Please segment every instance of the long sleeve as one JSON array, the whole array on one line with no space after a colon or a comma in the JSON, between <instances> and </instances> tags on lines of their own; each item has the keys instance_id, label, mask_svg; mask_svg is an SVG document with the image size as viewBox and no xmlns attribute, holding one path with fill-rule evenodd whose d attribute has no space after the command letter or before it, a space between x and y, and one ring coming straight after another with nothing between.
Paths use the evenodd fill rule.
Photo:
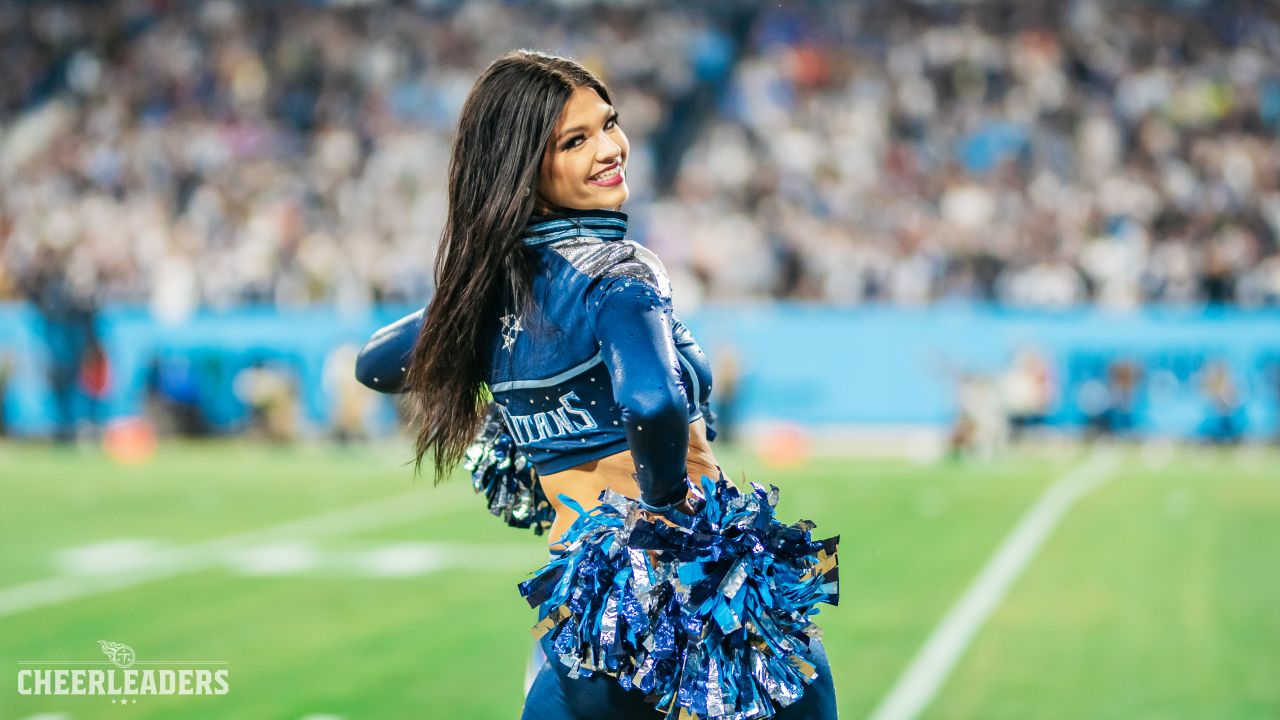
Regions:
<instances>
[{"instance_id":1,"label":"long sleeve","mask_svg":"<svg viewBox=\"0 0 1280 720\"><path fill-rule=\"evenodd\" d=\"M715 415L709 404L712 385L711 363L689 329L677 318L673 318L673 333L675 346L689 372L697 397L689 397L697 405L703 417L708 441L714 441L716 437L715 424Z\"/></svg>"},{"instance_id":2,"label":"long sleeve","mask_svg":"<svg viewBox=\"0 0 1280 720\"><path fill-rule=\"evenodd\" d=\"M651 506L666 506L684 499L686 492L689 416L673 334L673 319L670 300L643 281L620 277L611 279L596 296L599 306L595 319L596 336L601 345L602 358L609 371L616 401L620 407L630 450L636 462L636 476L643 502Z\"/></svg>"},{"instance_id":3,"label":"long sleeve","mask_svg":"<svg viewBox=\"0 0 1280 720\"><path fill-rule=\"evenodd\" d=\"M358 381L371 389L384 393L399 393L404 391L403 385L411 353L424 320L424 310L419 310L376 331L361 350L356 361L355 375Z\"/></svg>"}]
</instances>

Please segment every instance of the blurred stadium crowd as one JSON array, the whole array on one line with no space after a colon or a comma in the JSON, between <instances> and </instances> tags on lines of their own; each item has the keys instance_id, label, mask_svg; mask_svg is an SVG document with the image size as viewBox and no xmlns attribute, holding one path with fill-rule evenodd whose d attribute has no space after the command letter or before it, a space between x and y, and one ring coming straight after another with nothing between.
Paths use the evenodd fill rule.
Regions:
<instances>
[{"instance_id":1,"label":"blurred stadium crowd","mask_svg":"<svg viewBox=\"0 0 1280 720\"><path fill-rule=\"evenodd\" d=\"M1024 306L1222 302L1249 306L1280 303L1280 11L1273 2L990 2L959 6L944 3L546 2L293 3L195 2L4 2L0 22L0 299L30 297L46 308L140 301L175 319L202 305L422 303L430 293L430 269L443 216L450 135L459 107L479 71L502 51L528 46L574 55L609 82L634 149L628 171L634 234L663 257L685 302L770 298L911 304L971 298Z\"/></svg>"}]
</instances>

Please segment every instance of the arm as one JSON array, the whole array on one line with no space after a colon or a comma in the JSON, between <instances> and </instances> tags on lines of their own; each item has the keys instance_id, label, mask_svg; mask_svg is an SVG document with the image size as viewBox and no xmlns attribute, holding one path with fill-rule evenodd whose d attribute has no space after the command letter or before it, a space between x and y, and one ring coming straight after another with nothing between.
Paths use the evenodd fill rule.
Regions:
<instances>
[{"instance_id":1,"label":"arm","mask_svg":"<svg viewBox=\"0 0 1280 720\"><path fill-rule=\"evenodd\" d=\"M403 393L403 383L412 350L424 320L424 310L419 310L377 330L361 350L356 361L355 376L361 384L382 393Z\"/></svg>"},{"instance_id":2,"label":"arm","mask_svg":"<svg viewBox=\"0 0 1280 720\"><path fill-rule=\"evenodd\" d=\"M636 477L643 503L651 509L666 509L684 500L688 491L686 462L689 438L689 417L672 330L673 321L670 301L645 282L618 278L602 293L594 324L604 362L610 373L615 397L621 409L629 446L636 463Z\"/></svg>"},{"instance_id":3,"label":"arm","mask_svg":"<svg viewBox=\"0 0 1280 720\"><path fill-rule=\"evenodd\" d=\"M711 363L688 328L677 318L673 317L673 334L675 346L682 357L687 361L698 391L698 397L689 399L699 407L703 416L708 441L714 441L716 437L715 424L716 419L709 402L712 385Z\"/></svg>"},{"instance_id":4,"label":"arm","mask_svg":"<svg viewBox=\"0 0 1280 720\"><path fill-rule=\"evenodd\" d=\"M672 320L674 345L677 349L690 363L699 374L699 381L702 385L703 394L708 393L710 386L709 369L709 362L696 340L685 324L673 315ZM695 402L701 402L703 398L695 398Z\"/></svg>"}]
</instances>

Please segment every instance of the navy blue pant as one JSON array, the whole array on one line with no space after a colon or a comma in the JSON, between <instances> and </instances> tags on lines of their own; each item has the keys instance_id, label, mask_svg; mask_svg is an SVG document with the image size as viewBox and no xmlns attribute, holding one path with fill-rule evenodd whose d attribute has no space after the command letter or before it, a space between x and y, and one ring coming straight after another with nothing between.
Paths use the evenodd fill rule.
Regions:
<instances>
[{"instance_id":1,"label":"navy blue pant","mask_svg":"<svg viewBox=\"0 0 1280 720\"><path fill-rule=\"evenodd\" d=\"M600 717L615 720L654 720L660 717L654 704L645 700L641 691L623 689L614 678L597 673L590 677L573 679L567 677L568 669L552 656L543 665L526 698L522 720L595 720ZM776 716L779 720L835 720L837 716L835 692L828 660L821 642L814 639L811 646L818 677L806 686L800 699L779 711Z\"/></svg>"}]
</instances>

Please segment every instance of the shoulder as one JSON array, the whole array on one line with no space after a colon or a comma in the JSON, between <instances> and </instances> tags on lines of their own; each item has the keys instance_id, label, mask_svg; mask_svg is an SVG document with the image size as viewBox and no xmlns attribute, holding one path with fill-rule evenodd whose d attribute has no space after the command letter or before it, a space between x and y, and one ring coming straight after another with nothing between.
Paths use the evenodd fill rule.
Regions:
<instances>
[{"instance_id":1,"label":"shoulder","mask_svg":"<svg viewBox=\"0 0 1280 720\"><path fill-rule=\"evenodd\" d=\"M671 289L667 272L657 255L648 249L629 239L604 241L596 238L578 237L552 245L549 249L565 261L577 272L589 279L597 291L606 289L625 282L642 283L663 297L670 297Z\"/></svg>"},{"instance_id":2,"label":"shoulder","mask_svg":"<svg viewBox=\"0 0 1280 720\"><path fill-rule=\"evenodd\" d=\"M654 288L664 297L669 297L671 293L670 281L665 267L655 253L633 241L627 240L621 242L631 249L630 256L613 265L606 274L606 277L619 277L641 282Z\"/></svg>"}]
</instances>

